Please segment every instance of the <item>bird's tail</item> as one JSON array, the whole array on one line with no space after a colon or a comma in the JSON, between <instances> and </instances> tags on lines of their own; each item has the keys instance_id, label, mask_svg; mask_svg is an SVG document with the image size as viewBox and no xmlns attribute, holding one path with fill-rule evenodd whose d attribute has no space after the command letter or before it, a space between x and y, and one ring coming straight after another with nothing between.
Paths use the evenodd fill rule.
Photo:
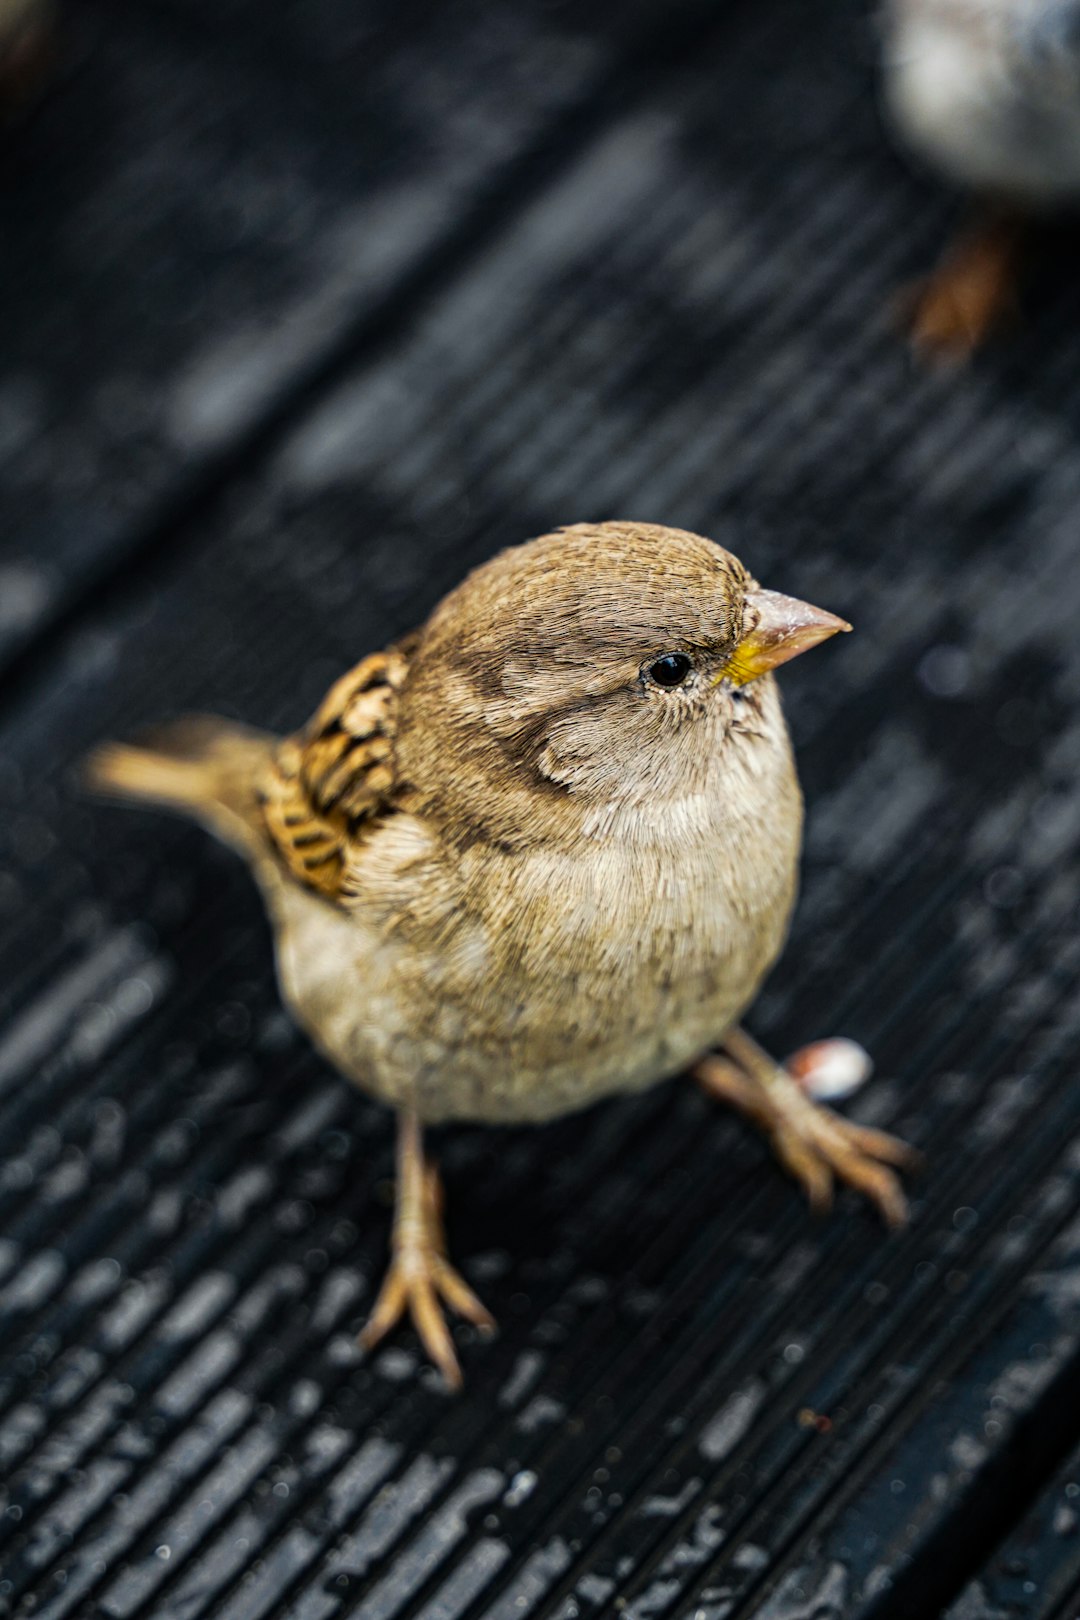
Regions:
<instances>
[{"instance_id":1,"label":"bird's tail","mask_svg":"<svg viewBox=\"0 0 1080 1620\"><path fill-rule=\"evenodd\" d=\"M263 841L259 786L278 744L278 738L211 716L192 716L168 724L144 735L137 744L106 743L94 751L85 762L84 779L92 791L111 797L150 802L194 817L227 842L249 854Z\"/></svg>"}]
</instances>

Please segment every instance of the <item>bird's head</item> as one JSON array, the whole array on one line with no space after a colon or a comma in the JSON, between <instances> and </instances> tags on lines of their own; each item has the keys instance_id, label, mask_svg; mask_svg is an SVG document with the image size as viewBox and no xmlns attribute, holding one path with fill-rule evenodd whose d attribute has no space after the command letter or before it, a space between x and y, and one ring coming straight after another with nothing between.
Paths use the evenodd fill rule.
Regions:
<instances>
[{"instance_id":1,"label":"bird's head","mask_svg":"<svg viewBox=\"0 0 1080 1620\"><path fill-rule=\"evenodd\" d=\"M405 696L401 763L412 780L460 782L472 796L483 790L495 819L539 818L609 805L627 805L704 790L714 777L717 757L735 734L788 746L770 671L849 625L835 615L761 587L732 553L702 536L655 525L615 522L571 527L504 552L476 570L440 604L421 634Z\"/></svg>"}]
</instances>

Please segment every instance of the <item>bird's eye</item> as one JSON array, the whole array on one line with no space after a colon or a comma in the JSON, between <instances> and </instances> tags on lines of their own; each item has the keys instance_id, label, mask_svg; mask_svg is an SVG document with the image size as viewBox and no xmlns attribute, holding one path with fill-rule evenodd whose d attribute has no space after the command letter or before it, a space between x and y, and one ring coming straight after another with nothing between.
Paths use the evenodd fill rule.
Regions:
<instances>
[{"instance_id":1,"label":"bird's eye","mask_svg":"<svg viewBox=\"0 0 1080 1620\"><path fill-rule=\"evenodd\" d=\"M663 688L674 688L684 683L693 668L691 659L683 653L672 653L660 657L648 666L647 673L651 680Z\"/></svg>"}]
</instances>

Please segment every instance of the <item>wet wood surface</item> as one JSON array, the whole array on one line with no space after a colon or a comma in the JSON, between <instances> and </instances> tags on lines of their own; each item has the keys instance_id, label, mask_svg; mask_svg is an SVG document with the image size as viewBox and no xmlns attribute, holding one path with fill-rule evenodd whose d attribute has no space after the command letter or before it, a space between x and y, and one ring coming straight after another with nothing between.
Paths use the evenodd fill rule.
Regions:
<instances>
[{"instance_id":1,"label":"wet wood surface","mask_svg":"<svg viewBox=\"0 0 1080 1620\"><path fill-rule=\"evenodd\" d=\"M873 17L830 0L615 5L95 0L63 11L56 81L0 151L0 922L0 1614L192 1620L509 1620L520 1615L737 1620L1068 1619L1079 1612L1075 1448L1080 1436L1080 939L1080 640L1080 311L1070 243L1050 237L1013 330L966 372L920 371L889 319L895 294L942 246L958 205L893 152L875 105ZM501 1322L493 1342L458 1334L467 1392L450 1399L405 1331L368 1359L354 1345L384 1264L393 1158L391 1118L336 1078L283 1018L258 900L238 862L190 827L85 801L75 768L94 741L191 708L291 728L347 663L417 622L464 569L501 546L565 522L611 515L682 524L727 541L766 582L844 613L858 632L788 672L783 686L809 806L803 892L791 942L751 1021L778 1054L834 1031L869 1047L878 1073L850 1110L911 1137L927 1154L908 1230L888 1237L853 1197L816 1224L752 1133L682 1082L537 1130L439 1132L454 1255Z\"/></svg>"}]
</instances>

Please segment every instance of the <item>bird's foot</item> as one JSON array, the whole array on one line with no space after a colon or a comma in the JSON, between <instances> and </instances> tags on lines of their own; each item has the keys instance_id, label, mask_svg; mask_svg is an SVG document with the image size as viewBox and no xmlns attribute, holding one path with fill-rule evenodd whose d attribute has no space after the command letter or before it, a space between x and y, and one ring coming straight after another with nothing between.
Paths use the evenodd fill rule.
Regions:
<instances>
[{"instance_id":1,"label":"bird's foot","mask_svg":"<svg viewBox=\"0 0 1080 1620\"><path fill-rule=\"evenodd\" d=\"M0 122L15 117L25 111L35 102L55 64L56 53L53 24L53 8L44 0L35 6L30 6L21 20L0 42Z\"/></svg>"},{"instance_id":2,"label":"bird's foot","mask_svg":"<svg viewBox=\"0 0 1080 1620\"><path fill-rule=\"evenodd\" d=\"M836 1178L859 1190L875 1205L890 1228L902 1226L907 1220L907 1201L895 1169L915 1169L919 1155L905 1143L887 1133L849 1121L812 1099L787 1070L777 1065L743 1030L735 1030L725 1039L723 1052L703 1057L692 1072L708 1092L736 1106L766 1132L782 1165L803 1187L813 1210L821 1213L830 1207Z\"/></svg>"},{"instance_id":3,"label":"bird's foot","mask_svg":"<svg viewBox=\"0 0 1080 1620\"><path fill-rule=\"evenodd\" d=\"M399 1174L392 1260L369 1320L360 1334L359 1344L370 1351L408 1312L425 1349L451 1389L459 1390L464 1382L443 1309L444 1304L486 1332L495 1331L494 1319L447 1259L442 1222L442 1190L437 1169L423 1160L418 1125L407 1119L402 1122L399 1149Z\"/></svg>"},{"instance_id":4,"label":"bird's foot","mask_svg":"<svg viewBox=\"0 0 1080 1620\"><path fill-rule=\"evenodd\" d=\"M999 324L1014 310L1021 232L1016 220L996 217L960 237L933 271L910 287L900 300L913 349L922 360L932 363L958 364L967 361Z\"/></svg>"}]
</instances>

